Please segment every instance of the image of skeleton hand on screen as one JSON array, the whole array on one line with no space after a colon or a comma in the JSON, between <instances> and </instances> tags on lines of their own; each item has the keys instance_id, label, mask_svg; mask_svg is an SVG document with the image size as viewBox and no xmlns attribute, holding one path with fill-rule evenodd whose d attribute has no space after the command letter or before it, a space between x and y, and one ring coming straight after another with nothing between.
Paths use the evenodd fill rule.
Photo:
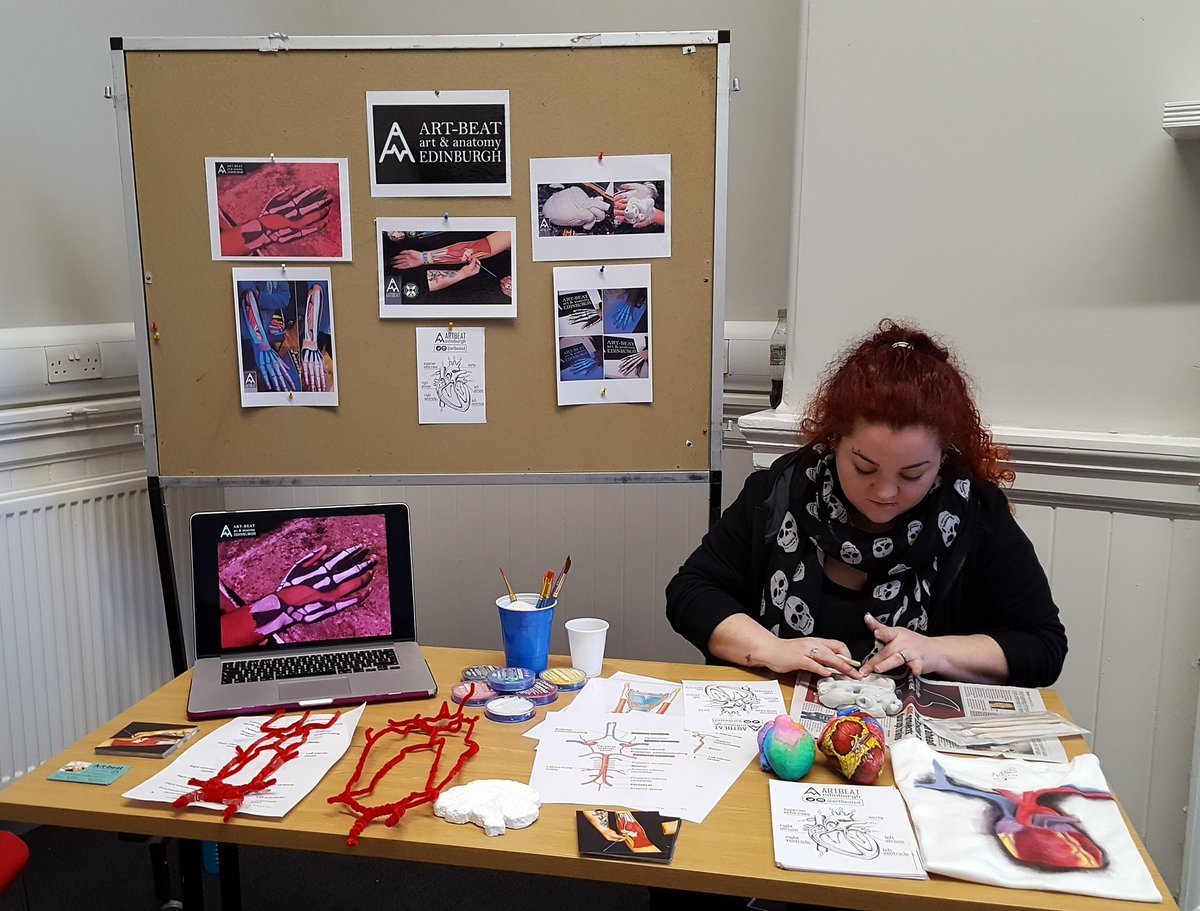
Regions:
<instances>
[{"instance_id":1,"label":"image of skeleton hand on screen","mask_svg":"<svg viewBox=\"0 0 1200 911\"><path fill-rule=\"evenodd\" d=\"M391 634L386 562L379 557L386 551L383 516L332 516L321 518L294 519L251 537L233 538L218 545L222 648L232 648L265 644L387 635Z\"/></svg>"}]
</instances>

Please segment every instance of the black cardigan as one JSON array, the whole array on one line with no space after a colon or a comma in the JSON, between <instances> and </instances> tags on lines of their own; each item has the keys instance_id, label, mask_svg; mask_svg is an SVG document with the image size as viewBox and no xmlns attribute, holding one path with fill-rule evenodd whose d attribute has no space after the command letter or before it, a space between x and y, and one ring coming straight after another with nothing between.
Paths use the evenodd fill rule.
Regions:
<instances>
[{"instance_id":1,"label":"black cardigan","mask_svg":"<svg viewBox=\"0 0 1200 911\"><path fill-rule=\"evenodd\" d=\"M1000 645L1008 664L1010 686L1049 686L1059 677L1067 651L1066 636L1044 572L1029 540L1010 513L1006 496L996 485L972 478L974 513L963 527L932 594L927 635L988 634ZM752 473L735 501L716 522L668 585L666 614L673 628L698 648L709 662L715 661L706 646L717 624L739 611L757 620L764 587L769 549L767 526L773 513L777 525L781 512L767 506L772 492L783 469L797 457L793 454L777 459L770 470Z\"/></svg>"}]
</instances>

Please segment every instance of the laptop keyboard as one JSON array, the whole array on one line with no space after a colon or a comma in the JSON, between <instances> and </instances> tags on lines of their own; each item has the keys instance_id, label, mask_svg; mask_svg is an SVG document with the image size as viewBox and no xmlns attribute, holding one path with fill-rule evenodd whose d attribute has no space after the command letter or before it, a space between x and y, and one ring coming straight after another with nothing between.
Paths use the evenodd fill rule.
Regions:
<instances>
[{"instance_id":1,"label":"laptop keyboard","mask_svg":"<svg viewBox=\"0 0 1200 911\"><path fill-rule=\"evenodd\" d=\"M222 662L222 685L310 677L389 669L400 665L392 648L377 649L231 661Z\"/></svg>"}]
</instances>

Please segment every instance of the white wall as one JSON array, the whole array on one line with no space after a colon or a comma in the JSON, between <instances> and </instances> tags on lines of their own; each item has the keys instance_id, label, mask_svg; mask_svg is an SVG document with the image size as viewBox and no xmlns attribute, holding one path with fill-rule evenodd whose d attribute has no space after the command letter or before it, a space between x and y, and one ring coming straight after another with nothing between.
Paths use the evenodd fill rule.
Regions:
<instances>
[{"instance_id":1,"label":"white wall","mask_svg":"<svg viewBox=\"0 0 1200 911\"><path fill-rule=\"evenodd\" d=\"M1200 98L1200 5L1188 0L970 0L916 0L887 4L857 0L810 0L807 25L796 341L791 360L800 394L837 349L885 315L907 315L949 336L979 383L984 417L996 425L1200 437L1200 143L1175 143L1161 128L1162 103Z\"/></svg>"},{"instance_id":2,"label":"white wall","mask_svg":"<svg viewBox=\"0 0 1200 911\"><path fill-rule=\"evenodd\" d=\"M0 0L0 81L10 88L0 109L0 196L6 209L0 254L0 328L128 321L132 319L114 113L102 90L112 82L109 37L262 34L278 31L293 35L565 32L730 29L732 72L743 86L731 105L730 191L727 316L733 319L765 319L787 303L791 226L792 162L799 6L792 0L700 0L523 2L516 0L458 3L302 0L243 3L233 0L181 3L158 0L38 0ZM180 161L180 194L203 193L202 162ZM596 105L637 105L640 99L609 97L598 85ZM215 149L237 152L236 137L214 137Z\"/></svg>"}]
</instances>

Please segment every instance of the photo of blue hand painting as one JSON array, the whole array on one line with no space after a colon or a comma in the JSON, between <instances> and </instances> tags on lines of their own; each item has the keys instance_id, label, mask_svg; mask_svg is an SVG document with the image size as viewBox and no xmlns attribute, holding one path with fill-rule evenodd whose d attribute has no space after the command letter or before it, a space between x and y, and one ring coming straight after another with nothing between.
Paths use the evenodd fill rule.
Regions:
<instances>
[{"instance_id":1,"label":"photo of blue hand painting","mask_svg":"<svg viewBox=\"0 0 1200 911\"><path fill-rule=\"evenodd\" d=\"M612 288L603 290L604 332L608 334L625 334L646 332L648 324L648 294L646 288Z\"/></svg>"}]
</instances>

